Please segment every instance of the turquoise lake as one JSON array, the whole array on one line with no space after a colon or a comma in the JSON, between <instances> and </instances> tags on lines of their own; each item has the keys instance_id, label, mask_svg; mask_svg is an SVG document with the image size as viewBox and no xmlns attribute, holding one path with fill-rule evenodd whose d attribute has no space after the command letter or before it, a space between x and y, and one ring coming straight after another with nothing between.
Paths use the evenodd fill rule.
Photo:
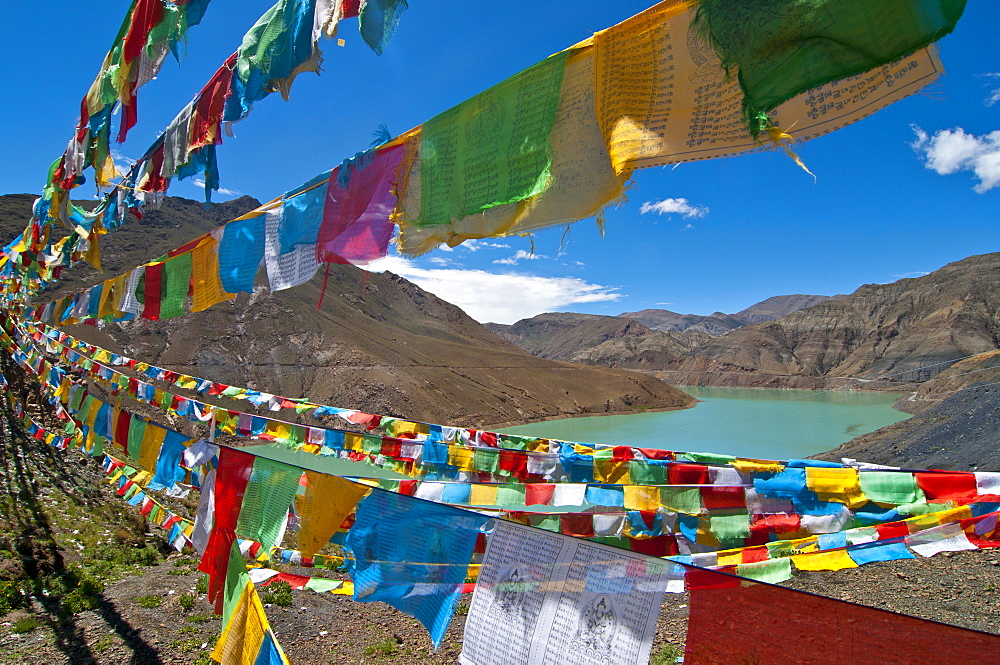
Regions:
<instances>
[{"instance_id":1,"label":"turquoise lake","mask_svg":"<svg viewBox=\"0 0 1000 665\"><path fill-rule=\"evenodd\" d=\"M800 458L829 450L857 436L905 419L910 416L891 407L898 398L897 394L853 392L699 387L681 387L685 392L702 401L693 408L679 411L654 412L623 416L602 416L573 418L505 428L504 432L579 442L613 444L696 452L709 452L764 459Z\"/></svg>"}]
</instances>

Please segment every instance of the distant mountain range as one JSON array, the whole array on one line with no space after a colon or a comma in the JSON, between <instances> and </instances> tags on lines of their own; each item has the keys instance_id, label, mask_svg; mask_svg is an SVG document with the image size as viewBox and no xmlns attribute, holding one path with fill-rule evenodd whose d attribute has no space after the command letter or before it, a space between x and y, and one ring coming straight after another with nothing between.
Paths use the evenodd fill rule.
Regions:
<instances>
[{"instance_id":1,"label":"distant mountain range","mask_svg":"<svg viewBox=\"0 0 1000 665\"><path fill-rule=\"evenodd\" d=\"M747 325L777 319L785 315L827 300L844 298L844 295L828 296L795 294L784 296L773 296L734 314L728 314L717 312L707 316L677 313L661 309L650 309L620 314L619 317L632 319L655 331L671 330L680 332L687 331L697 331L713 336L718 336Z\"/></svg>"},{"instance_id":2,"label":"distant mountain range","mask_svg":"<svg viewBox=\"0 0 1000 665\"><path fill-rule=\"evenodd\" d=\"M473 427L493 426L571 415L615 413L692 406L695 400L653 376L603 367L575 365L530 355L512 344L503 342L459 309L392 273L371 274L350 266L331 266L322 308L318 310L323 274L299 287L271 294L262 271L256 291L200 313L160 322L141 320L104 326L73 326L72 334L110 349L178 371L292 397L304 396L318 402L377 413ZM42 302L82 289L148 261L260 205L250 197L214 204L207 210L198 202L168 196L158 209L148 208L141 220L132 220L101 241L105 273L99 274L85 266L66 271L59 287L38 298ZM8 240L21 232L30 212L32 195L0 195L0 234Z\"/></svg>"},{"instance_id":3,"label":"distant mountain range","mask_svg":"<svg viewBox=\"0 0 1000 665\"><path fill-rule=\"evenodd\" d=\"M850 295L830 297L797 295L771 298L734 315L716 314L701 320L660 310L648 310L612 317L572 314L544 314L506 326L488 324L491 330L536 355L549 358L651 372L677 385L816 387L848 386L916 389L916 384L931 378L962 358L1000 348L1000 253L973 256L948 265L926 276L884 284L866 284ZM738 323L722 334L714 333L732 322Z\"/></svg>"}]
</instances>

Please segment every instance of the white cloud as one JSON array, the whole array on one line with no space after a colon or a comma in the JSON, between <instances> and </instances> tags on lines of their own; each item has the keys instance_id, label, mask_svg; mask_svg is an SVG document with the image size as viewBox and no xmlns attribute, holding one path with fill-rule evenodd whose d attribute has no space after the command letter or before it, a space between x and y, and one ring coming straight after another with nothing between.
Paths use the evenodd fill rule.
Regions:
<instances>
[{"instance_id":1,"label":"white cloud","mask_svg":"<svg viewBox=\"0 0 1000 665\"><path fill-rule=\"evenodd\" d=\"M546 255L536 254L523 250L518 250L513 256L502 259L494 260L493 264L512 265L517 265L522 260L536 260L545 258L549 258Z\"/></svg>"},{"instance_id":2,"label":"white cloud","mask_svg":"<svg viewBox=\"0 0 1000 665\"><path fill-rule=\"evenodd\" d=\"M122 175L126 174L132 167L135 161L134 159L125 155L119 151L112 149L111 154L115 167Z\"/></svg>"},{"instance_id":3,"label":"white cloud","mask_svg":"<svg viewBox=\"0 0 1000 665\"><path fill-rule=\"evenodd\" d=\"M509 249L511 245L504 243L497 243L488 241L473 239L469 239L462 242L458 247L474 252L484 248L494 248Z\"/></svg>"},{"instance_id":4,"label":"white cloud","mask_svg":"<svg viewBox=\"0 0 1000 665\"><path fill-rule=\"evenodd\" d=\"M923 159L925 166L941 175L948 175L963 171L971 171L980 181L973 189L978 193L983 193L1000 185L1000 129L981 136L968 134L961 128L950 130L940 130L931 137L919 127L913 126L917 140L911 145Z\"/></svg>"},{"instance_id":5,"label":"white cloud","mask_svg":"<svg viewBox=\"0 0 1000 665\"><path fill-rule=\"evenodd\" d=\"M667 214L679 214L686 218L701 218L705 216L709 213L709 208L702 205L693 205L685 198L669 198L656 202L647 202L643 203L640 209L640 214L646 214L652 212L662 215Z\"/></svg>"},{"instance_id":6,"label":"white cloud","mask_svg":"<svg viewBox=\"0 0 1000 665\"><path fill-rule=\"evenodd\" d=\"M442 257L435 257L437 256L429 258L429 262L433 263L433 264L441 266L450 265L454 263L451 259L446 258Z\"/></svg>"},{"instance_id":7,"label":"white cloud","mask_svg":"<svg viewBox=\"0 0 1000 665\"><path fill-rule=\"evenodd\" d=\"M929 274L929 271L912 271L904 273L892 275L893 278L897 279L915 278L925 276Z\"/></svg>"},{"instance_id":8,"label":"white cloud","mask_svg":"<svg viewBox=\"0 0 1000 665\"><path fill-rule=\"evenodd\" d=\"M616 288L589 283L577 278L559 277L545 277L526 274L496 274L481 270L463 269L428 269L416 267L410 260L397 256L390 256L374 262L367 267L368 271L377 272L388 270L405 278L443 299L460 307L476 320L482 322L510 323L573 304L613 301L622 299Z\"/></svg>"},{"instance_id":9,"label":"white cloud","mask_svg":"<svg viewBox=\"0 0 1000 665\"><path fill-rule=\"evenodd\" d=\"M1000 88L995 88L991 90L990 95L985 102L987 106L992 106L1000 101ZM985 76L998 80L1000 80L1000 72L996 72L992 73L987 73Z\"/></svg>"},{"instance_id":10,"label":"white cloud","mask_svg":"<svg viewBox=\"0 0 1000 665\"><path fill-rule=\"evenodd\" d=\"M222 195L236 196L241 194L241 192L221 187L218 189L212 191L215 191ZM204 179L195 177L190 180L190 183L204 191L205 183Z\"/></svg>"}]
</instances>

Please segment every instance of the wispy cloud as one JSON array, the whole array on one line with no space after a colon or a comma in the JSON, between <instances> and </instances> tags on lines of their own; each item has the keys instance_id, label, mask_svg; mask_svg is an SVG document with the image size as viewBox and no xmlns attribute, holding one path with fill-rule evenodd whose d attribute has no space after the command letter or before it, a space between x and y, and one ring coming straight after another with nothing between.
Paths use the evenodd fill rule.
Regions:
<instances>
[{"instance_id":1,"label":"wispy cloud","mask_svg":"<svg viewBox=\"0 0 1000 665\"><path fill-rule=\"evenodd\" d=\"M220 188L216 190L220 195L235 196L241 195L240 191L220 187ZM190 180L190 183L204 191L205 183L204 179L195 177Z\"/></svg>"},{"instance_id":2,"label":"wispy cloud","mask_svg":"<svg viewBox=\"0 0 1000 665\"><path fill-rule=\"evenodd\" d=\"M458 247L474 252L484 248L491 248L508 249L512 246L506 243L500 243L482 240L470 239L461 243Z\"/></svg>"},{"instance_id":3,"label":"wispy cloud","mask_svg":"<svg viewBox=\"0 0 1000 665\"><path fill-rule=\"evenodd\" d=\"M709 208L702 205L691 204L686 198L667 198L660 201L654 202L644 202L640 208L640 214L655 213L661 215L674 214L678 214L686 218L701 218L706 216L709 212Z\"/></svg>"},{"instance_id":4,"label":"wispy cloud","mask_svg":"<svg viewBox=\"0 0 1000 665\"><path fill-rule=\"evenodd\" d=\"M911 271L905 273L892 275L893 278L899 280L897 279L915 278L925 276L929 274L929 271Z\"/></svg>"},{"instance_id":5,"label":"wispy cloud","mask_svg":"<svg viewBox=\"0 0 1000 665\"><path fill-rule=\"evenodd\" d=\"M134 159L125 155L119 151L114 149L110 151L116 169L123 175L131 168L135 161Z\"/></svg>"},{"instance_id":6,"label":"wispy cloud","mask_svg":"<svg viewBox=\"0 0 1000 665\"><path fill-rule=\"evenodd\" d=\"M941 175L948 175L963 171L970 171L979 179L979 183L972 188L978 193L984 193L1000 184L1000 129L981 136L967 134L961 127L951 130L940 130L932 136L917 126L912 126L917 140L911 145L924 162L925 166Z\"/></svg>"},{"instance_id":7,"label":"wispy cloud","mask_svg":"<svg viewBox=\"0 0 1000 665\"><path fill-rule=\"evenodd\" d=\"M390 256L371 263L367 269L374 272L387 270L406 278L439 297L460 307L473 318L481 322L513 323L521 319L556 310L569 305L620 300L623 296L612 287L589 283L577 278L561 277L545 277L527 274L496 274L481 270L463 269L435 269L419 268L410 260L397 256Z\"/></svg>"},{"instance_id":8,"label":"wispy cloud","mask_svg":"<svg viewBox=\"0 0 1000 665\"><path fill-rule=\"evenodd\" d=\"M999 102L1000 102L1000 87L992 89L985 102L987 106L992 106ZM985 76L990 78L999 83L1000 83L1000 72L986 73Z\"/></svg>"},{"instance_id":9,"label":"wispy cloud","mask_svg":"<svg viewBox=\"0 0 1000 665\"><path fill-rule=\"evenodd\" d=\"M493 264L512 265L516 265L523 260L535 260L548 258L546 255L536 254L523 250L518 250L513 256L501 259L494 260Z\"/></svg>"}]
</instances>

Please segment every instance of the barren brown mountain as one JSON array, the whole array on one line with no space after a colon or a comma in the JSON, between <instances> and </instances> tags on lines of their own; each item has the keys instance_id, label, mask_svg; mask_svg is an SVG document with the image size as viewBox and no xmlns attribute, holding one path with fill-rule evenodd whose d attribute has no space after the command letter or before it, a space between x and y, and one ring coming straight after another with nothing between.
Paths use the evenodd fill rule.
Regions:
<instances>
[{"instance_id":1,"label":"barren brown mountain","mask_svg":"<svg viewBox=\"0 0 1000 665\"><path fill-rule=\"evenodd\" d=\"M988 254L957 261L923 277L886 284L866 284L850 295L825 299L774 320L749 325L712 337L691 327L679 333L660 320L660 330L653 330L635 318L589 316L574 314L543 314L507 327L492 328L534 354L580 362L652 372L676 385L760 386L813 388L836 387L915 389L916 384L932 378L958 360L1000 348L1000 271L1000 254ZM816 297L790 296L768 300L741 313L750 316L768 316L767 312L806 304ZM651 324L650 311L633 314Z\"/></svg>"},{"instance_id":2,"label":"barren brown mountain","mask_svg":"<svg viewBox=\"0 0 1000 665\"><path fill-rule=\"evenodd\" d=\"M79 337L112 346L133 357L190 374L288 396L304 396L321 403L429 421L480 427L583 414L623 413L641 409L683 408L695 404L692 398L652 376L606 368L582 366L535 357L489 332L459 309L392 273L370 274L349 266L331 266L323 306L318 310L323 275L297 288L271 293L261 284L252 295L242 294L233 302L216 305L211 310L162 322L141 320L106 326L103 331L76 325L71 332ZM80 267L68 272L62 286L39 298L40 302L80 289L141 264L259 205L249 197L213 206L206 212L200 203L168 196L158 210L148 210L142 220L133 220L103 241L105 274ZM0 231L13 238L27 219L31 196L0 197Z\"/></svg>"}]
</instances>

